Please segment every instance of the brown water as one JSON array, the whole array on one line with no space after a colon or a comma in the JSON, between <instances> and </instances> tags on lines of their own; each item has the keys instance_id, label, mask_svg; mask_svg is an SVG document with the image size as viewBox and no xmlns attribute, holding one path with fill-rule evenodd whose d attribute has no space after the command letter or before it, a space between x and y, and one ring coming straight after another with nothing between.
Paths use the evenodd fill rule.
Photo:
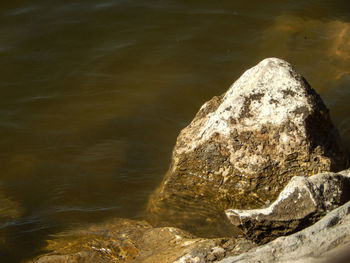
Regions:
<instances>
[{"instance_id":1,"label":"brown water","mask_svg":"<svg viewBox=\"0 0 350 263\"><path fill-rule=\"evenodd\" d=\"M350 6L348 1L311 0L307 1L170 1L142 0L64 1L36 0L32 1L14 0L0 6L0 147L0 262L18 262L40 253L49 235L66 229L115 217L142 218L148 197L160 181L168 166L172 149L179 131L190 122L196 112L205 101L224 92L241 73L264 58L272 56L283 58L292 63L321 95L326 103L346 145L350 146Z\"/></svg>"}]
</instances>

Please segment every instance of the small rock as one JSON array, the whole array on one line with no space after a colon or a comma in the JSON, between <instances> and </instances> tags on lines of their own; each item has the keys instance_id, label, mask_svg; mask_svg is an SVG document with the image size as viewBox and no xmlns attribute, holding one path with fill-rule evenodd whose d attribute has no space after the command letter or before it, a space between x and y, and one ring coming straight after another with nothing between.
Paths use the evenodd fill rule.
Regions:
<instances>
[{"instance_id":1,"label":"small rock","mask_svg":"<svg viewBox=\"0 0 350 263\"><path fill-rule=\"evenodd\" d=\"M226 210L226 214L233 224L243 230L246 237L257 243L265 243L278 237L287 235L302 229L318 220L328 212L343 204L350 199L350 176L344 172L342 174L328 173L317 174L307 178L298 176L294 177L283 190L276 201L272 203L269 207L260 209L244 210L230 209Z\"/></svg>"},{"instance_id":2,"label":"small rock","mask_svg":"<svg viewBox=\"0 0 350 263\"><path fill-rule=\"evenodd\" d=\"M268 263L277 263L298 262L302 263L317 262L349 262L350 258L349 250L350 240L350 202L347 202L346 204L330 212L318 222L311 226L301 231L286 237L280 237L264 245L251 249L247 252L241 254L237 256L227 257L217 263L249 263L253 262Z\"/></svg>"}]
</instances>

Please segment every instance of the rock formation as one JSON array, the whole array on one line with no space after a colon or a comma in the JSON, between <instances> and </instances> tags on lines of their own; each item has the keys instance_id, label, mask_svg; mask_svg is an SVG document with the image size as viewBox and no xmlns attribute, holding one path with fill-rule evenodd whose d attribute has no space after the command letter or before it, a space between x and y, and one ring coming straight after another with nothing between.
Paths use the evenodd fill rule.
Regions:
<instances>
[{"instance_id":1,"label":"rock formation","mask_svg":"<svg viewBox=\"0 0 350 263\"><path fill-rule=\"evenodd\" d=\"M340 142L338 134L331 122L328 110L317 93L309 85L304 78L297 73L289 63L275 57L264 60L254 67L246 71L230 88L225 94L215 97L203 105L191 123L179 135L173 152L171 165L161 184L152 197L149 204L149 210L154 223L172 224L189 229L193 226L209 225L213 221L211 228L219 222L226 224L222 218L214 219L227 208L244 209L258 208L275 200L280 192L293 176L310 176L319 172L338 171L346 167L347 157ZM185 221L194 223L190 226L178 224Z\"/></svg>"},{"instance_id":2,"label":"rock formation","mask_svg":"<svg viewBox=\"0 0 350 263\"><path fill-rule=\"evenodd\" d=\"M316 222L328 212L343 204L350 199L350 179L349 174L321 173L307 178L298 176L293 177L280 194L277 200L267 207L262 209L242 210L229 209L225 211L232 223L242 229L245 236L257 243L265 243L278 237L288 235Z\"/></svg>"}]
</instances>

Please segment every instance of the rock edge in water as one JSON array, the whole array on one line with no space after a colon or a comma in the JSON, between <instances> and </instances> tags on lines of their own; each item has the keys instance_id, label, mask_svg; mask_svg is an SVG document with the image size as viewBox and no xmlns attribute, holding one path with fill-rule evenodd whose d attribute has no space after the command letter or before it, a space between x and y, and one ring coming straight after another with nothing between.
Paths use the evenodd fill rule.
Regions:
<instances>
[{"instance_id":1,"label":"rock edge in water","mask_svg":"<svg viewBox=\"0 0 350 263\"><path fill-rule=\"evenodd\" d=\"M317 93L310 86L303 77L296 72L288 62L275 58L267 58L244 73L230 88L226 93L207 102L203 105L191 123L180 132L173 151L171 165L161 184L150 199L148 208L152 223L162 225L174 225L185 229L194 231L201 226L208 226L208 229L215 229L218 221L223 225L228 223L222 217L226 208L249 209L261 207L275 200L280 192L293 176L310 176L319 172L338 171L346 168L348 159L336 129L331 122L328 110Z\"/></svg>"}]
</instances>

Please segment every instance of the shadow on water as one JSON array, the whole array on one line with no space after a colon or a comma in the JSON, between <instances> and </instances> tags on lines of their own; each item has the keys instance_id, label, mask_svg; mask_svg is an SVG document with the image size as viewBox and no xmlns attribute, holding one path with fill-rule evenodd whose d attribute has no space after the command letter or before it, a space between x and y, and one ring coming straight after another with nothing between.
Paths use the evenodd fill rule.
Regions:
<instances>
[{"instance_id":1,"label":"shadow on water","mask_svg":"<svg viewBox=\"0 0 350 263\"><path fill-rule=\"evenodd\" d=\"M345 74L338 80L331 84L330 92L325 95L325 101L327 105L331 108L331 115L335 125L338 129L342 139L349 153L350 153L350 106L348 102L350 101L350 72L349 74Z\"/></svg>"}]
</instances>

